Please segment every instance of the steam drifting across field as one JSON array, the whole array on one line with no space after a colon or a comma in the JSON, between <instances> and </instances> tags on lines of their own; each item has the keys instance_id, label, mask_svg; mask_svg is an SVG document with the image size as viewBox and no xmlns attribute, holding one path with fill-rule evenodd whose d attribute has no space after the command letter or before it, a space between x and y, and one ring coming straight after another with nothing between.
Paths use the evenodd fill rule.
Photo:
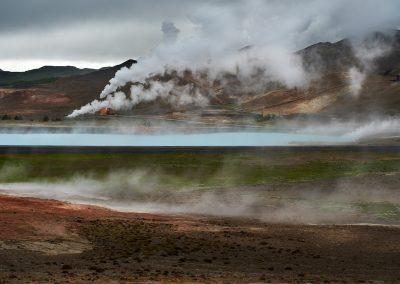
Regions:
<instances>
[{"instance_id":1,"label":"steam drifting across field","mask_svg":"<svg viewBox=\"0 0 400 284\"><path fill-rule=\"evenodd\" d=\"M93 113L105 107L110 107L117 110L129 110L139 103L151 101L162 98L171 105L191 105L204 106L218 91L213 83L218 82L223 86L229 84L226 74L234 75L238 79L243 90L263 90L269 82L279 82L290 88L307 86L311 77L303 68L301 60L293 51L319 41L332 41L351 36L363 36L369 32L393 27L397 24L398 16L395 12L400 9L398 1L385 1L385 5L376 6L376 1L357 1L350 2L344 1L233 1L229 4L225 3L206 4L189 15L194 31L189 35L180 36L180 30L171 22L163 22L162 29L164 34L163 41L150 54L138 59L139 63L129 68L122 68L104 89L100 98L72 112L68 117L74 117L87 113ZM362 82L369 65L369 55L377 53L373 52L367 56L359 55L361 60L368 58L362 68L354 68L350 70L350 81L352 93L357 94L361 88ZM124 93L121 89L128 83L133 83L128 94ZM174 76L187 79L184 84L177 79L165 80Z\"/></svg>"},{"instance_id":2,"label":"steam drifting across field","mask_svg":"<svg viewBox=\"0 0 400 284\"><path fill-rule=\"evenodd\" d=\"M0 193L29 197L52 199L69 202L103 206L120 211L133 212L173 214L197 214L217 216L248 217L270 222L298 223L329 224L353 223L370 221L367 216L360 215L364 205L375 204L374 206L392 206L394 211L398 210L396 206L400 203L400 197L395 184L376 181L373 185L367 186L368 181L343 179L336 180L332 188L324 188L323 184L306 184L304 189L299 191L296 183L291 186L284 186L278 191L271 186L257 187L219 188L184 188L180 189L163 187L159 176L148 170L135 170L133 171L114 171L102 179L95 179L91 177L75 177L69 180L61 180L57 182L32 182L0 184ZM388 179L396 180L398 174Z\"/></svg>"}]
</instances>

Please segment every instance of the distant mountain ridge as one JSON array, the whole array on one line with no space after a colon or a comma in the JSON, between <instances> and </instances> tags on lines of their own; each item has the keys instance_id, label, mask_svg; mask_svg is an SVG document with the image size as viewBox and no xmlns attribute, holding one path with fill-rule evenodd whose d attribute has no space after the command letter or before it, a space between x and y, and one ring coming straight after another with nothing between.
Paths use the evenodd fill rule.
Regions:
<instances>
[{"instance_id":1,"label":"distant mountain ridge","mask_svg":"<svg viewBox=\"0 0 400 284\"><path fill-rule=\"evenodd\" d=\"M4 71L0 69L0 86L21 86L36 85L42 83L48 83L53 81L58 78L78 75L82 75L90 73L97 70L86 68L82 69L72 66L44 66L37 69L34 69L23 72L18 72Z\"/></svg>"}]
</instances>

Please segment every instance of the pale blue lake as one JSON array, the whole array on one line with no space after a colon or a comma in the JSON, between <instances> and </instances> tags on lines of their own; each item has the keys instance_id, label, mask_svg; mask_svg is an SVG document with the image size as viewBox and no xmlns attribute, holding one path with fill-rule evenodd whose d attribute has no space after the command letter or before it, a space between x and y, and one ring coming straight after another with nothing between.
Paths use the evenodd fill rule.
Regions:
<instances>
[{"instance_id":1,"label":"pale blue lake","mask_svg":"<svg viewBox=\"0 0 400 284\"><path fill-rule=\"evenodd\" d=\"M79 133L0 133L0 145L15 146L155 146L177 146L227 146L280 146L303 145L329 145L348 144L355 141L350 136L330 135L319 135L284 133L256 132L216 132L214 133L166 134L145 135L143 134L107 134L91 133L92 134Z\"/></svg>"}]
</instances>

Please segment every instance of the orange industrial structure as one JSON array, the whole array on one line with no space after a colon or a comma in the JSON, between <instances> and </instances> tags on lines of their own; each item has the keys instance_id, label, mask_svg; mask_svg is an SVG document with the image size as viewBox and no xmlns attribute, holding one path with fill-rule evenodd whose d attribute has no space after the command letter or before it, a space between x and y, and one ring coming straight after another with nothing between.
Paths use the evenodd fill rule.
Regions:
<instances>
[{"instance_id":1,"label":"orange industrial structure","mask_svg":"<svg viewBox=\"0 0 400 284\"><path fill-rule=\"evenodd\" d=\"M99 112L99 114L103 116L110 115L115 115L116 113L113 109L109 108L102 108Z\"/></svg>"}]
</instances>

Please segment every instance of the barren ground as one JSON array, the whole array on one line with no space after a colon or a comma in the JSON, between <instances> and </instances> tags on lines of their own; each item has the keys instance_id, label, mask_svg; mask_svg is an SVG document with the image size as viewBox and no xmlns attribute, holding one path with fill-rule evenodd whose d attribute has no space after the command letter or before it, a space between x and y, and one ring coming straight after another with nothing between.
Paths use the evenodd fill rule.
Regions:
<instances>
[{"instance_id":1,"label":"barren ground","mask_svg":"<svg viewBox=\"0 0 400 284\"><path fill-rule=\"evenodd\" d=\"M95 281L99 283L108 282L142 282L147 281L206 282L281 282L364 281L381 280L391 282L400 282L400 228L381 226L324 226L269 224L245 219L219 218L196 216L172 216L120 213L96 207L67 204L55 201L0 196L0 283L38 282L82 283Z\"/></svg>"}]
</instances>

